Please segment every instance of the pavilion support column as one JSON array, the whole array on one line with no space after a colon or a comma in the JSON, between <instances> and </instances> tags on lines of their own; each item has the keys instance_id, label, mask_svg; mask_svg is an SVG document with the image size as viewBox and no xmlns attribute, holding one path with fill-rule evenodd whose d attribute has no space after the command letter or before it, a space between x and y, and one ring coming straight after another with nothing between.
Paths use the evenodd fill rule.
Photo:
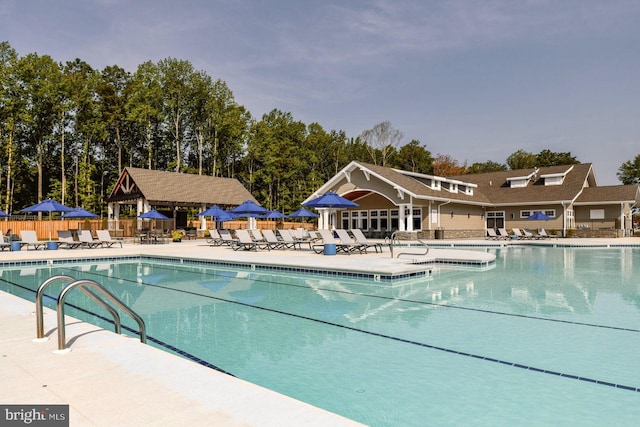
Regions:
<instances>
[{"instance_id":1,"label":"pavilion support column","mask_svg":"<svg viewBox=\"0 0 640 427\"><path fill-rule=\"evenodd\" d=\"M200 216L200 230L206 230L207 228L206 217L204 216ZM199 213L203 213L206 208L206 205L202 204L200 208L199 209Z\"/></svg>"},{"instance_id":2,"label":"pavilion support column","mask_svg":"<svg viewBox=\"0 0 640 427\"><path fill-rule=\"evenodd\" d=\"M120 210L121 206L120 203L114 203L113 210L114 226L114 230L118 230L120 229L119 224L119 220Z\"/></svg>"},{"instance_id":3,"label":"pavilion support column","mask_svg":"<svg viewBox=\"0 0 640 427\"><path fill-rule=\"evenodd\" d=\"M141 198L140 197L137 201L137 206L136 210L137 212L136 216L138 217L149 210L149 206L145 199ZM138 229L142 229L142 224L143 220L139 218L137 220L137 227Z\"/></svg>"},{"instance_id":4,"label":"pavilion support column","mask_svg":"<svg viewBox=\"0 0 640 427\"><path fill-rule=\"evenodd\" d=\"M114 202L109 202L107 206L107 210L108 228L109 231L115 230L114 225L114 219L115 221L114 214Z\"/></svg>"}]
</instances>

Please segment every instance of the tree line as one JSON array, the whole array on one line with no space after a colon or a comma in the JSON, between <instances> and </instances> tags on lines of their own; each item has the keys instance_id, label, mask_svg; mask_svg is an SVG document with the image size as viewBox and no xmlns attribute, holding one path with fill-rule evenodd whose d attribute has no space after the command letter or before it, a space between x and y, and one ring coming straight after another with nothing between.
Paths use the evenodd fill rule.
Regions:
<instances>
[{"instance_id":1,"label":"tree line","mask_svg":"<svg viewBox=\"0 0 640 427\"><path fill-rule=\"evenodd\" d=\"M98 212L123 168L127 166L236 178L266 207L286 212L297 209L301 201L353 159L428 174L447 176L579 162L571 153L555 153L548 150L535 154L519 150L510 155L504 163L489 161L468 166L445 154L434 155L417 139L401 145L403 134L388 122L382 122L354 137L341 130L326 131L319 123L306 124L295 119L291 113L275 109L258 119L235 100L233 93L223 80L213 78L187 61L171 58L140 64L133 73L114 64L98 71L79 58L62 64L49 56L32 53L21 56L6 42L0 42L0 203L6 212L13 212L47 197Z\"/></svg>"}]
</instances>

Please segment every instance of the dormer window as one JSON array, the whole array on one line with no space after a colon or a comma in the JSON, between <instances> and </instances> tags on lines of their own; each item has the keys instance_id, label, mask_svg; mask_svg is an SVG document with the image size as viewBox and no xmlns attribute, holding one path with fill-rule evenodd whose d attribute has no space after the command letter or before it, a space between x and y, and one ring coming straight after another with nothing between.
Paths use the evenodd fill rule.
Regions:
<instances>
[{"instance_id":1,"label":"dormer window","mask_svg":"<svg viewBox=\"0 0 640 427\"><path fill-rule=\"evenodd\" d=\"M459 191L467 195L473 195L473 190L470 186L464 185L460 185L459 187Z\"/></svg>"},{"instance_id":2,"label":"dormer window","mask_svg":"<svg viewBox=\"0 0 640 427\"><path fill-rule=\"evenodd\" d=\"M538 169L535 169L532 173L526 176L523 176L507 178L507 182L509 183L510 188L522 188L527 186L530 180L535 179L536 175L537 175Z\"/></svg>"},{"instance_id":3,"label":"dormer window","mask_svg":"<svg viewBox=\"0 0 640 427\"><path fill-rule=\"evenodd\" d=\"M522 188L527 186L528 180L529 179L509 179L510 187L513 188Z\"/></svg>"},{"instance_id":4,"label":"dormer window","mask_svg":"<svg viewBox=\"0 0 640 427\"><path fill-rule=\"evenodd\" d=\"M547 186L562 185L565 178L569 172L573 169L573 165L565 171L560 173L549 174L541 175L541 177L544 181L544 185Z\"/></svg>"}]
</instances>

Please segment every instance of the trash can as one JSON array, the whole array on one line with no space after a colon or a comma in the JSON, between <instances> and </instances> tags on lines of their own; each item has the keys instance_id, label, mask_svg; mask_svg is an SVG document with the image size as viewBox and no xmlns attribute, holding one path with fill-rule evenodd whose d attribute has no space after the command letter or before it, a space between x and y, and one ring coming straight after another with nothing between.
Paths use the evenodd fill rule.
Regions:
<instances>
[{"instance_id":1,"label":"trash can","mask_svg":"<svg viewBox=\"0 0 640 427\"><path fill-rule=\"evenodd\" d=\"M17 241L12 241L11 244L11 251L20 251L21 249L21 242Z\"/></svg>"},{"instance_id":2,"label":"trash can","mask_svg":"<svg viewBox=\"0 0 640 427\"><path fill-rule=\"evenodd\" d=\"M50 241L48 242L47 243L47 250L57 250L58 248L59 242L55 241Z\"/></svg>"},{"instance_id":3,"label":"trash can","mask_svg":"<svg viewBox=\"0 0 640 427\"><path fill-rule=\"evenodd\" d=\"M435 239L444 239L444 229L436 229L435 232Z\"/></svg>"},{"instance_id":4,"label":"trash can","mask_svg":"<svg viewBox=\"0 0 640 427\"><path fill-rule=\"evenodd\" d=\"M324 244L324 255L336 255L336 244Z\"/></svg>"}]
</instances>

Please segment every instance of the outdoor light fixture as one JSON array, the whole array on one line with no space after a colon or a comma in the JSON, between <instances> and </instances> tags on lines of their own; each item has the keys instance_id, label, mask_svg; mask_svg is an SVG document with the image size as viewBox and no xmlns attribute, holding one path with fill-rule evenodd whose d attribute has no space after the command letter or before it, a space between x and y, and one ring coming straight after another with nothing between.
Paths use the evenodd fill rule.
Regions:
<instances>
[{"instance_id":1,"label":"outdoor light fixture","mask_svg":"<svg viewBox=\"0 0 640 427\"><path fill-rule=\"evenodd\" d=\"M468 218L470 218L470 213L467 213Z\"/></svg>"},{"instance_id":2,"label":"outdoor light fixture","mask_svg":"<svg viewBox=\"0 0 640 427\"><path fill-rule=\"evenodd\" d=\"M454 213L452 210L450 214L451 216L452 219L454 217Z\"/></svg>"}]
</instances>

